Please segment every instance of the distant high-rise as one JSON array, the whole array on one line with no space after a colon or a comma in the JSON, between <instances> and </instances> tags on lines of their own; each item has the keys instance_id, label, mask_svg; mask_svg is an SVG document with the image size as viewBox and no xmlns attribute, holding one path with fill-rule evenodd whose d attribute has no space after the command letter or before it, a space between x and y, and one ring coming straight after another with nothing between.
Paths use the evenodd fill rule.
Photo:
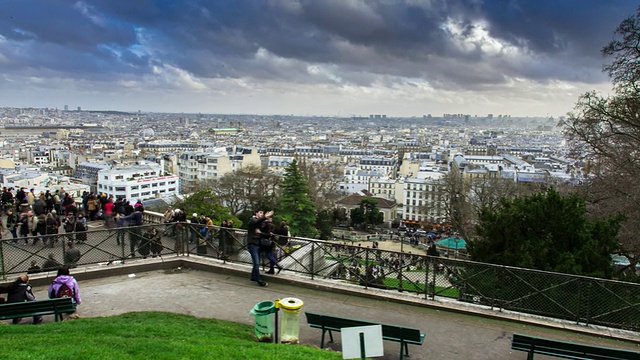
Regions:
<instances>
[{"instance_id":1,"label":"distant high-rise","mask_svg":"<svg viewBox=\"0 0 640 360\"><path fill-rule=\"evenodd\" d=\"M64 105L64 110L67 111L68 111L69 108L68 105Z\"/></svg>"},{"instance_id":2,"label":"distant high-rise","mask_svg":"<svg viewBox=\"0 0 640 360\"><path fill-rule=\"evenodd\" d=\"M77 111L81 111L81 107L79 105L77 108Z\"/></svg>"}]
</instances>

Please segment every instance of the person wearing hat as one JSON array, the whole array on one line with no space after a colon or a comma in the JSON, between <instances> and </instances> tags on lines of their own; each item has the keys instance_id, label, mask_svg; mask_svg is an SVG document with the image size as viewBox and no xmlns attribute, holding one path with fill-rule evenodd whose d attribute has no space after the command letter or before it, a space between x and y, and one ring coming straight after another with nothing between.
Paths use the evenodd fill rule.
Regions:
<instances>
[{"instance_id":1,"label":"person wearing hat","mask_svg":"<svg viewBox=\"0 0 640 360\"><path fill-rule=\"evenodd\" d=\"M189 223L191 223L189 234L189 238L188 242L192 244L195 240L199 231L199 226L198 228L195 224L199 223L198 215L197 213L193 213L191 219L189 219Z\"/></svg>"},{"instance_id":2,"label":"person wearing hat","mask_svg":"<svg viewBox=\"0 0 640 360\"><path fill-rule=\"evenodd\" d=\"M174 228L175 236L175 242L174 251L178 254L185 254L185 248L184 244L187 236L183 225L187 222L186 215L185 211L179 209L175 209L173 221L175 222L175 230Z\"/></svg>"}]
</instances>

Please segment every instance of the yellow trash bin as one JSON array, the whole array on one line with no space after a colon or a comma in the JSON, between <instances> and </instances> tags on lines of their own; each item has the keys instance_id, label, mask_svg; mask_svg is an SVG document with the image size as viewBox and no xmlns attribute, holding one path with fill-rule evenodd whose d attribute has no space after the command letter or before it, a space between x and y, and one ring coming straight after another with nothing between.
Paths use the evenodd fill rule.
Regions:
<instances>
[{"instance_id":1,"label":"yellow trash bin","mask_svg":"<svg viewBox=\"0 0 640 360\"><path fill-rule=\"evenodd\" d=\"M276 307L283 309L283 314L281 323L280 340L281 343L290 343L294 344L299 342L299 314L303 304L302 300L295 298L284 298L276 301Z\"/></svg>"}]
</instances>

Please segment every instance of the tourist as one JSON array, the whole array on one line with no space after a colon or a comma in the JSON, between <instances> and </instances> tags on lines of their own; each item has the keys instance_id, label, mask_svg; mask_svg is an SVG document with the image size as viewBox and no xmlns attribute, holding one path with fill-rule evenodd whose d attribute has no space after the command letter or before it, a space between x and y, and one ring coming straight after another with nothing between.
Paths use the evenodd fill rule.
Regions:
<instances>
[{"instance_id":1,"label":"tourist","mask_svg":"<svg viewBox=\"0 0 640 360\"><path fill-rule=\"evenodd\" d=\"M260 232L260 228L262 224L266 219L270 219L273 215L273 210L266 213L260 210L259 211L255 211L253 216L250 220L247 227L247 246L252 259L252 269L250 279L251 281L255 281L258 285L264 287L269 286L266 282L261 280L259 271L260 261L260 254L261 250L260 241L261 236Z\"/></svg>"},{"instance_id":2,"label":"tourist","mask_svg":"<svg viewBox=\"0 0 640 360\"><path fill-rule=\"evenodd\" d=\"M6 302L9 303L15 303L31 301L35 301L36 299L35 295L33 294L31 286L29 284L29 278L27 274L22 274L17 278L9 289ZM37 316L33 316L33 324L38 324L42 323L42 316ZM13 319L13 324L18 324L22 318Z\"/></svg>"},{"instance_id":3,"label":"tourist","mask_svg":"<svg viewBox=\"0 0 640 360\"><path fill-rule=\"evenodd\" d=\"M61 266L58 270L56 278L52 282L48 290L49 298L71 297L74 302L79 305L81 304L81 297L80 297L78 284L75 278L70 275L69 268L65 266Z\"/></svg>"},{"instance_id":4,"label":"tourist","mask_svg":"<svg viewBox=\"0 0 640 360\"><path fill-rule=\"evenodd\" d=\"M75 247L73 242L68 242L67 245L67 249L64 254L64 263L66 267L72 268L76 267L78 262L81 258L81 254L80 250Z\"/></svg>"}]
</instances>

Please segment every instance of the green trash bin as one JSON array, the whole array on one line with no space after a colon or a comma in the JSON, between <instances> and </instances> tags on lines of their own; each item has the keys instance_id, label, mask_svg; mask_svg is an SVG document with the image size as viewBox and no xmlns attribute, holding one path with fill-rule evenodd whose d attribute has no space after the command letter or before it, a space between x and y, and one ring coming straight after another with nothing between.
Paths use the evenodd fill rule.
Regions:
<instances>
[{"instance_id":1,"label":"green trash bin","mask_svg":"<svg viewBox=\"0 0 640 360\"><path fill-rule=\"evenodd\" d=\"M274 314L277 310L273 301L263 301L256 304L249 313L255 317L254 328L254 333L258 341L263 342L272 342L274 333L274 323L272 314Z\"/></svg>"}]
</instances>

